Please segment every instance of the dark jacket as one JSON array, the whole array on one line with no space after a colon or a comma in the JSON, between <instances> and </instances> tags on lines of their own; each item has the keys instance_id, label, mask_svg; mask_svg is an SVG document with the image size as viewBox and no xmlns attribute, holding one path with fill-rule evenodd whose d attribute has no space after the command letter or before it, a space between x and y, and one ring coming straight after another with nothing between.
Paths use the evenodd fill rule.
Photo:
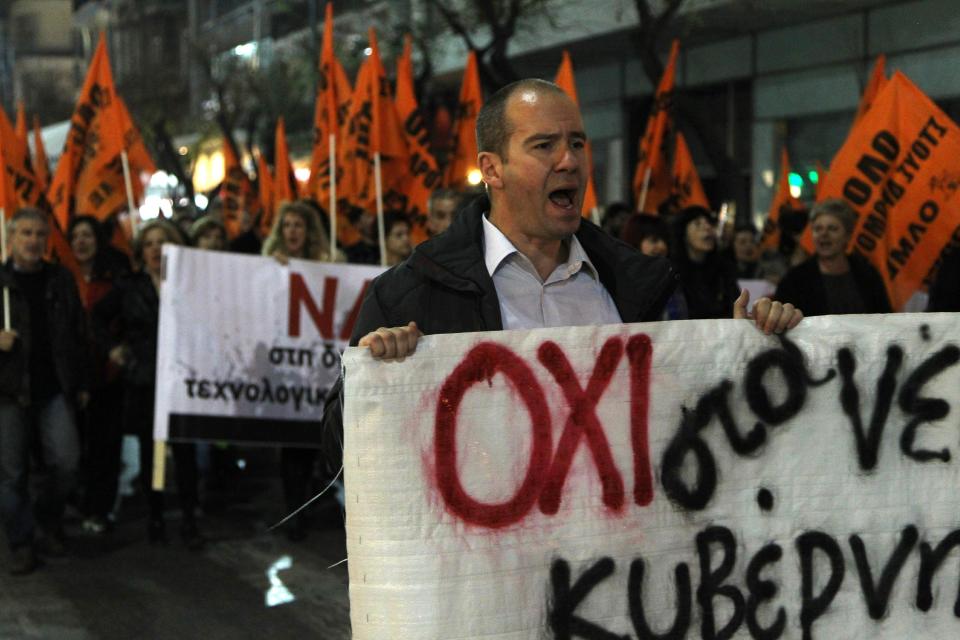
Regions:
<instances>
[{"instance_id":1,"label":"dark jacket","mask_svg":"<svg viewBox=\"0 0 960 640\"><path fill-rule=\"evenodd\" d=\"M374 280L366 294L349 344L356 345L361 337L380 327L397 327L415 321L423 334L434 334L502 330L502 322L497 294L484 260L482 216L490 207L487 197L479 197L458 213L447 231L417 246L411 256ZM660 320L667 301L678 283L667 259L646 257L626 244L609 236L590 221L582 220L576 235L613 300L623 321L627 323ZM331 460L339 460L342 446L342 379L338 381L328 396L324 416L324 446Z\"/></svg>"},{"instance_id":2,"label":"dark jacket","mask_svg":"<svg viewBox=\"0 0 960 640\"><path fill-rule=\"evenodd\" d=\"M457 215L448 231L417 246L408 259L376 278L366 293L351 339L351 345L356 345L360 338L377 328L401 326L413 320L424 334L502 330L498 297L484 261L482 216L490 207L485 196L476 199ZM624 323L658 320L677 282L667 260L644 256L626 244L612 238L588 220L583 220L576 235L597 271L601 282L609 292Z\"/></svg>"},{"instance_id":3,"label":"dark jacket","mask_svg":"<svg viewBox=\"0 0 960 640\"><path fill-rule=\"evenodd\" d=\"M95 308L93 314L94 326L103 330L108 327L116 327L113 335L99 334L98 340L106 350L119 345L125 346L128 350L128 358L123 370L123 378L126 383L143 387L153 387L155 379L159 317L159 298L150 276L142 271L119 280L114 288ZM116 321L119 317L119 328Z\"/></svg>"},{"instance_id":4,"label":"dark jacket","mask_svg":"<svg viewBox=\"0 0 960 640\"><path fill-rule=\"evenodd\" d=\"M54 367L61 392L72 400L77 392L88 390L89 362L86 350L87 340L86 318L73 275L60 265L44 262L41 266L45 276L44 298ZM8 260L0 269L0 287L10 287L11 326L19 335L12 352L0 352L0 396L16 400L25 405L29 402L30 394L29 355L32 347L29 305L14 276L12 260ZM2 315L3 300L0 296L0 320Z\"/></svg>"},{"instance_id":5,"label":"dark jacket","mask_svg":"<svg viewBox=\"0 0 960 640\"><path fill-rule=\"evenodd\" d=\"M735 265L727 260L718 251L712 251L703 263L695 263L684 255L674 260L674 268L678 273L680 281L680 288L686 301L687 319L717 319L730 318L734 304L740 293ZM686 254L682 244L679 252Z\"/></svg>"},{"instance_id":6,"label":"dark jacket","mask_svg":"<svg viewBox=\"0 0 960 640\"><path fill-rule=\"evenodd\" d=\"M829 315L826 292L816 255L787 272L774 294L774 299L784 303L790 303L802 310L805 316ZM848 256L851 275L864 303L866 313L885 313L893 311L882 278L873 266L856 252Z\"/></svg>"},{"instance_id":7,"label":"dark jacket","mask_svg":"<svg viewBox=\"0 0 960 640\"><path fill-rule=\"evenodd\" d=\"M943 254L943 259L934 282L930 285L928 305L926 310L932 312L955 312L960 311L960 249L946 249Z\"/></svg>"}]
</instances>

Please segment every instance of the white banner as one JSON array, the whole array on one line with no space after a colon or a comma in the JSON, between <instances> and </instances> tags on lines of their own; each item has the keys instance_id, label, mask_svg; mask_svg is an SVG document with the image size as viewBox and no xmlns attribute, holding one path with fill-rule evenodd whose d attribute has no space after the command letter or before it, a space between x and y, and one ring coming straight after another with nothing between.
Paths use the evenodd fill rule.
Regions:
<instances>
[{"instance_id":1,"label":"white banner","mask_svg":"<svg viewBox=\"0 0 960 640\"><path fill-rule=\"evenodd\" d=\"M164 272L161 295L154 433L157 440L212 440L301 444L318 442L324 396L339 375L340 353L347 344L367 283L383 270L377 267L334 264L295 260L284 266L272 258L205 251L167 245L163 248Z\"/></svg>"},{"instance_id":2,"label":"white banner","mask_svg":"<svg viewBox=\"0 0 960 640\"><path fill-rule=\"evenodd\" d=\"M362 349L349 349L343 358L346 375L344 460L352 627L355 640L577 638L610 640L616 638L960 638L960 517L957 403L960 399L960 318L952 314L810 317L784 341L762 335L746 321L690 321L425 337L405 362L376 362Z\"/></svg>"}]
</instances>

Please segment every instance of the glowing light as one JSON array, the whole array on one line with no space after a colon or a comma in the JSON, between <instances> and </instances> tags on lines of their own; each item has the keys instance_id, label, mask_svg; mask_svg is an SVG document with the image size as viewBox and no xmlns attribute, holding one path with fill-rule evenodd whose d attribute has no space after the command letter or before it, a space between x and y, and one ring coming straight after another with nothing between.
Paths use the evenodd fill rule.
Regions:
<instances>
[{"instance_id":1,"label":"glowing light","mask_svg":"<svg viewBox=\"0 0 960 640\"><path fill-rule=\"evenodd\" d=\"M482 181L482 172L478 169L471 169L467 175L467 181L470 185L474 186L479 185Z\"/></svg>"},{"instance_id":2,"label":"glowing light","mask_svg":"<svg viewBox=\"0 0 960 640\"><path fill-rule=\"evenodd\" d=\"M774 181L774 174L773 170L764 170L761 175L762 180L765 186L769 188L773 187Z\"/></svg>"},{"instance_id":3,"label":"glowing light","mask_svg":"<svg viewBox=\"0 0 960 640\"><path fill-rule=\"evenodd\" d=\"M179 154L183 156L187 155L189 151L188 147L184 146L180 146L178 150Z\"/></svg>"},{"instance_id":4,"label":"glowing light","mask_svg":"<svg viewBox=\"0 0 960 640\"><path fill-rule=\"evenodd\" d=\"M203 194L195 194L194 198L194 202L196 206L200 209L205 210L209 203L209 199Z\"/></svg>"},{"instance_id":5,"label":"glowing light","mask_svg":"<svg viewBox=\"0 0 960 640\"><path fill-rule=\"evenodd\" d=\"M364 55L366 56L371 56L373 51L371 47L366 47L364 50Z\"/></svg>"},{"instance_id":6,"label":"glowing light","mask_svg":"<svg viewBox=\"0 0 960 640\"><path fill-rule=\"evenodd\" d=\"M792 172L788 174L788 181L790 186L792 187L796 186L802 188L804 182L802 177L799 173Z\"/></svg>"},{"instance_id":7,"label":"glowing light","mask_svg":"<svg viewBox=\"0 0 960 640\"><path fill-rule=\"evenodd\" d=\"M800 198L802 191L802 187L791 184L789 188L791 196L795 198Z\"/></svg>"},{"instance_id":8,"label":"glowing light","mask_svg":"<svg viewBox=\"0 0 960 640\"><path fill-rule=\"evenodd\" d=\"M289 556L283 556L271 565L266 573L271 586L265 596L266 607L272 607L296 601L293 595L280 579L278 575L280 571L287 570L292 567L292 558Z\"/></svg>"},{"instance_id":9,"label":"glowing light","mask_svg":"<svg viewBox=\"0 0 960 640\"><path fill-rule=\"evenodd\" d=\"M295 178L301 182L305 182L309 180L311 173L310 169L306 167L299 167L294 170Z\"/></svg>"},{"instance_id":10,"label":"glowing light","mask_svg":"<svg viewBox=\"0 0 960 640\"><path fill-rule=\"evenodd\" d=\"M818 184L819 180L819 175L817 171L812 170L808 172L808 179L810 183L814 184Z\"/></svg>"},{"instance_id":11,"label":"glowing light","mask_svg":"<svg viewBox=\"0 0 960 640\"><path fill-rule=\"evenodd\" d=\"M253 42L249 42L241 45L237 45L233 50L234 55L244 58L249 58L255 55L257 51L257 43Z\"/></svg>"}]
</instances>

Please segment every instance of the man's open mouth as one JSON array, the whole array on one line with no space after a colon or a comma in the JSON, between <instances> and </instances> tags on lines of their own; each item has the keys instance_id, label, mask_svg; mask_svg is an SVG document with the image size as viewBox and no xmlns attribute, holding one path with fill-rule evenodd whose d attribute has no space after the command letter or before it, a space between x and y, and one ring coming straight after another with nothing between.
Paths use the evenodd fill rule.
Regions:
<instances>
[{"instance_id":1,"label":"man's open mouth","mask_svg":"<svg viewBox=\"0 0 960 640\"><path fill-rule=\"evenodd\" d=\"M577 192L577 189L559 189L549 193L549 199L556 205L562 208L573 208Z\"/></svg>"}]
</instances>

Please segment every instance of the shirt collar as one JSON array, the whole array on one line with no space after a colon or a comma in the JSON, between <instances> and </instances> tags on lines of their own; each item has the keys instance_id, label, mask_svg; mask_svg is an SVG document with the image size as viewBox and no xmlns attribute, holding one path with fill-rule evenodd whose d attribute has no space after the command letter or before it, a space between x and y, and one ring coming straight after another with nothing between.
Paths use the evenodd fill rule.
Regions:
<instances>
[{"instance_id":1,"label":"shirt collar","mask_svg":"<svg viewBox=\"0 0 960 640\"><path fill-rule=\"evenodd\" d=\"M508 258L515 253L519 254L519 251L500 229L488 220L486 215L482 215L484 250L484 259L488 274L492 277L500 265ZM586 266L590 268L586 271L596 280L599 280L597 271L576 236L570 235L568 260L566 261L569 276Z\"/></svg>"}]
</instances>

